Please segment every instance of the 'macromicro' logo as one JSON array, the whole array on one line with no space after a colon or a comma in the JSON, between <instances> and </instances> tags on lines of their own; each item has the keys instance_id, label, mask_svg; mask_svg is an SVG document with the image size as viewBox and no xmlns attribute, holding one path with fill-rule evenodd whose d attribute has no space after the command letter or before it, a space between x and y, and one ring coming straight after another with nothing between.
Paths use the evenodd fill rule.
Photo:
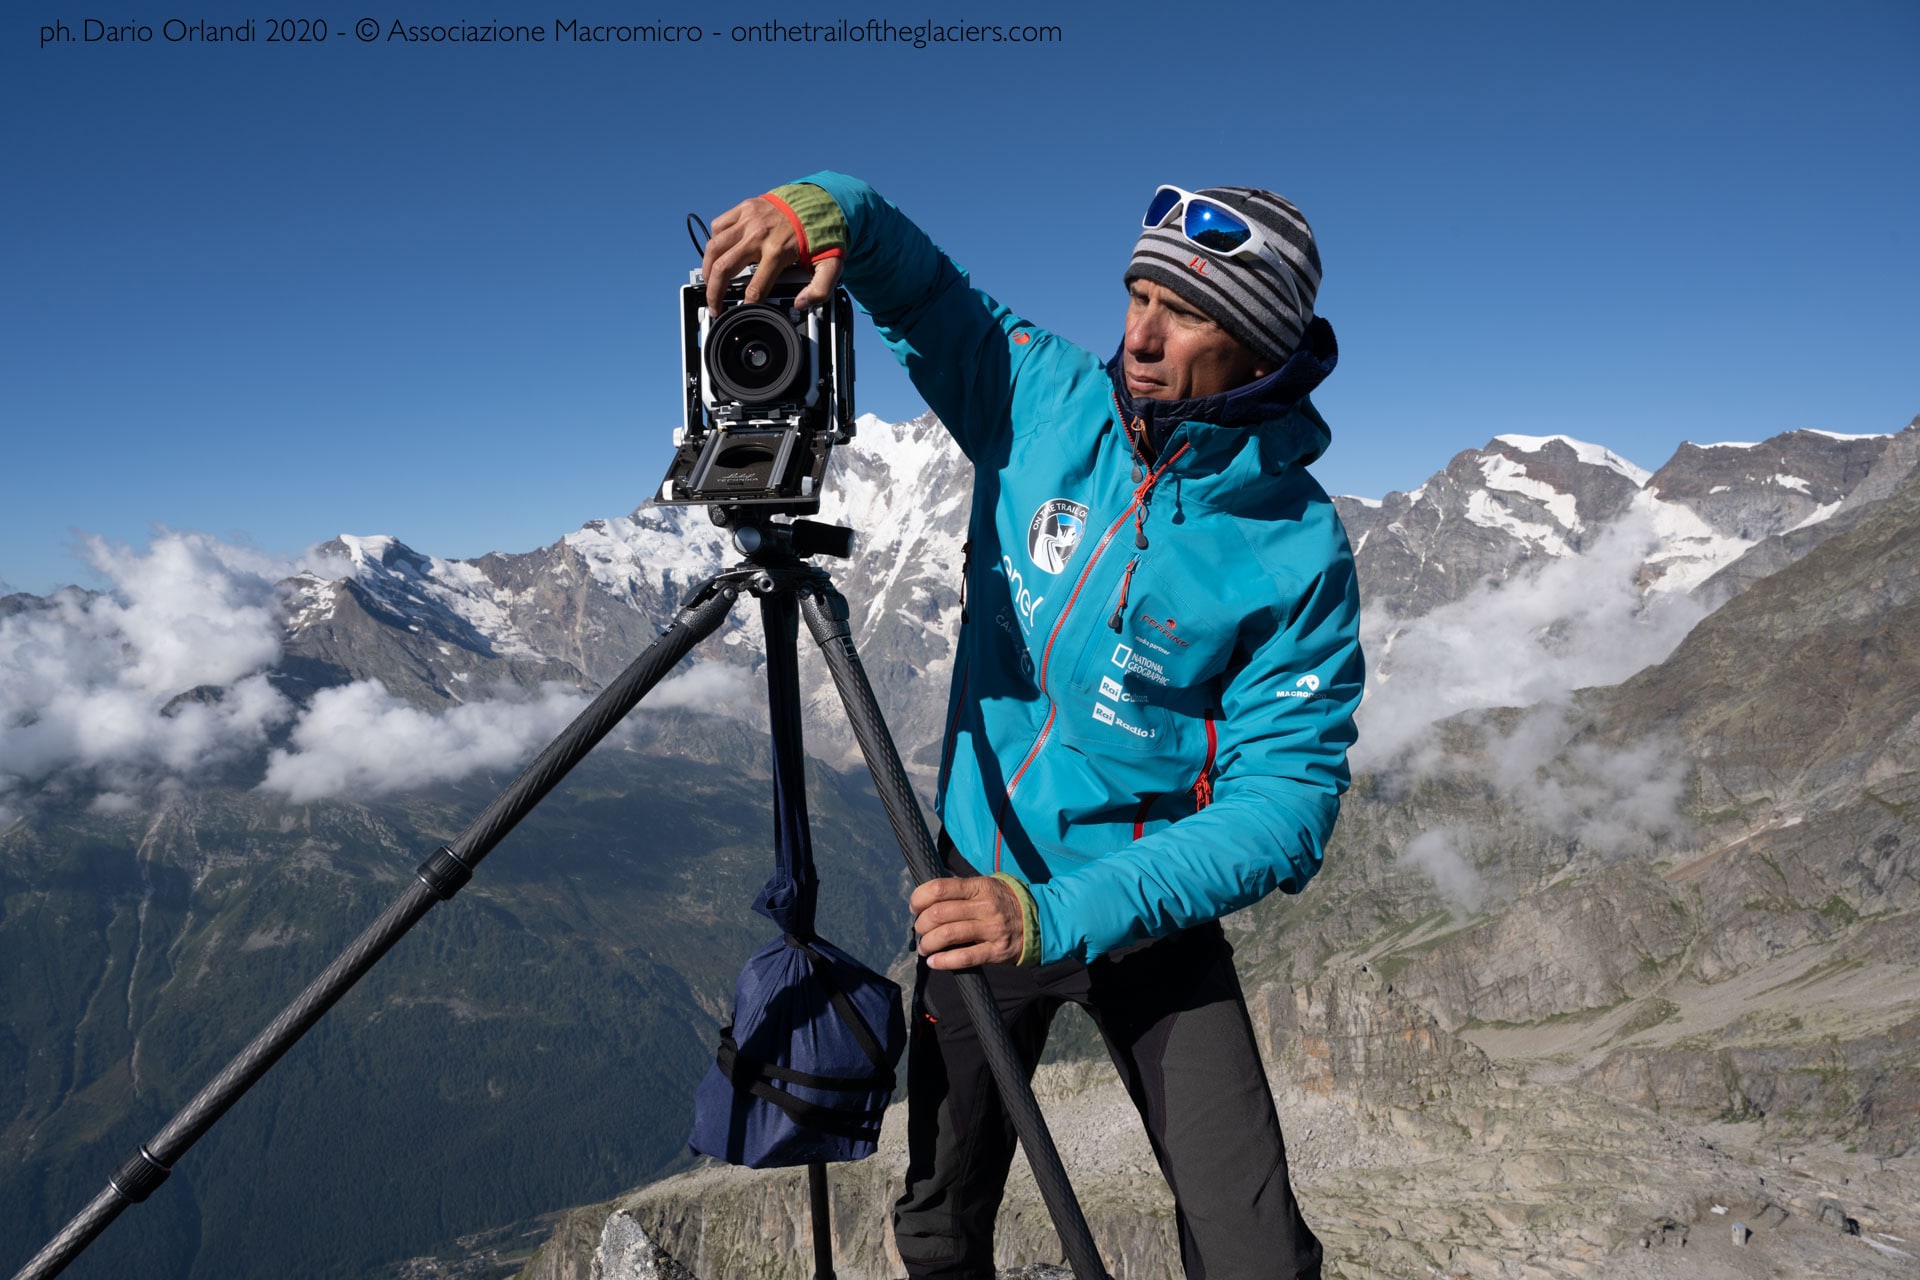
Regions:
<instances>
[{"instance_id":1,"label":"'macromicro' logo","mask_svg":"<svg viewBox=\"0 0 1920 1280\"><path fill-rule=\"evenodd\" d=\"M1298 678L1293 689L1277 691L1276 696L1283 698L1311 698L1319 691L1321 684L1320 678L1315 674L1309 673Z\"/></svg>"},{"instance_id":2,"label":"'macromicro' logo","mask_svg":"<svg viewBox=\"0 0 1920 1280\"><path fill-rule=\"evenodd\" d=\"M1050 574L1059 574L1064 570L1084 532L1088 507L1061 497L1045 501L1030 520L1027 543L1030 560L1039 568Z\"/></svg>"}]
</instances>

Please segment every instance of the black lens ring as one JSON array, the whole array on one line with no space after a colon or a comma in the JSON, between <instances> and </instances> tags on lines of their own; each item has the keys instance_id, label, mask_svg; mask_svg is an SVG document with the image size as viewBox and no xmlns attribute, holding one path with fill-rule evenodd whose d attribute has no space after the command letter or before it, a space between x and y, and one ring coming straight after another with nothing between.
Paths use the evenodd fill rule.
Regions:
<instances>
[{"instance_id":1,"label":"black lens ring","mask_svg":"<svg viewBox=\"0 0 1920 1280\"><path fill-rule=\"evenodd\" d=\"M704 354L707 371L719 397L745 404L763 404L782 400L801 378L806 364L802 341L786 310L764 303L747 303L725 311L709 331ZM774 357L765 371L745 368L734 358L736 349L744 350L752 342L764 342Z\"/></svg>"}]
</instances>

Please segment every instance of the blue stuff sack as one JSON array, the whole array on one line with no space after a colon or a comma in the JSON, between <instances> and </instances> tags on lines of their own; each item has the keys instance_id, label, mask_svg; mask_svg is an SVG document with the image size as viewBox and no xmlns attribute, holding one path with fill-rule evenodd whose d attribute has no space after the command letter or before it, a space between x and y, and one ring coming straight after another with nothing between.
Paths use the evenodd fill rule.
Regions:
<instances>
[{"instance_id":1,"label":"blue stuff sack","mask_svg":"<svg viewBox=\"0 0 1920 1280\"><path fill-rule=\"evenodd\" d=\"M881 1119L895 1086L895 1070L907 1041L899 986L827 942L788 934L750 957L737 982L733 1023L722 1030L719 1052L697 1090L690 1149L740 1166L768 1168L863 1159L876 1149Z\"/></svg>"}]
</instances>

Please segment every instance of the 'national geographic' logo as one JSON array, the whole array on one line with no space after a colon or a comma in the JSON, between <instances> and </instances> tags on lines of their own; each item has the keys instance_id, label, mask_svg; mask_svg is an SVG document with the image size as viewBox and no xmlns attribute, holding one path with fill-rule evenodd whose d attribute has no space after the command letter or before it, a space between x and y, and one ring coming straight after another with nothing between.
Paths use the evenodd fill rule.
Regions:
<instances>
[{"instance_id":1,"label":"'national geographic' logo","mask_svg":"<svg viewBox=\"0 0 1920 1280\"><path fill-rule=\"evenodd\" d=\"M1027 543L1030 560L1039 568L1050 574L1060 574L1070 560L1084 532L1088 507L1061 497L1045 501L1030 520Z\"/></svg>"}]
</instances>

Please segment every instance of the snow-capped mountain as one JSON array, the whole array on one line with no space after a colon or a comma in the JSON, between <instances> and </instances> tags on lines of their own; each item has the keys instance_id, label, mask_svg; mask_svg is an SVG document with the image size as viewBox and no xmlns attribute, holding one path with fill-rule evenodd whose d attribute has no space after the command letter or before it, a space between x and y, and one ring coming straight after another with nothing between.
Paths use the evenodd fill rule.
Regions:
<instances>
[{"instance_id":1,"label":"snow-capped mountain","mask_svg":"<svg viewBox=\"0 0 1920 1280\"><path fill-rule=\"evenodd\" d=\"M1548 561L1590 552L1602 532L1631 520L1645 547L1640 576L1643 586L1690 591L1767 539L1810 528L1831 517L1887 453L1894 436L1843 436L1802 429L1756 444L1683 445L1661 469L1650 473L1603 447L1560 436L1502 435L1477 450L1465 450L1422 486L1375 501L1343 496L1335 499L1353 544L1368 608L1392 617L1414 617L1466 596L1484 583L1508 580ZM1912 459L1898 451L1893 461L1902 476L1912 467Z\"/></svg>"},{"instance_id":2,"label":"snow-capped mountain","mask_svg":"<svg viewBox=\"0 0 1920 1280\"><path fill-rule=\"evenodd\" d=\"M342 536L322 549L339 572L313 571L292 580L285 668L315 686L370 676L419 706L444 706L507 686L530 687L549 680L596 686L612 678L648 645L698 584L740 557L703 508L646 505L627 517L595 520L538 551L455 561L422 554L391 538ZM853 608L856 642L903 751L909 756L935 740L958 623L959 587L971 469L930 413L900 424L863 416L855 442L837 451L819 519L855 529L855 555L847 562L822 559ZM853 748L828 677L801 640L811 750L831 758ZM742 605L688 662L720 661L757 667L764 655L756 610Z\"/></svg>"},{"instance_id":3,"label":"snow-capped mountain","mask_svg":"<svg viewBox=\"0 0 1920 1280\"><path fill-rule=\"evenodd\" d=\"M1518 580L1547 565L1590 556L1606 533L1628 530L1640 589L1685 593L1716 577L1710 604L1719 604L1742 578L1732 567L1751 554L1771 571L1805 553L1854 494L1883 496L1920 461L1920 425L1894 436L1850 437L1803 429L1754 444L1685 445L1652 473L1604 447L1561 436L1504 435L1457 456L1419 488L1380 499L1336 498L1360 567L1364 603L1379 635L1486 586ZM647 506L626 517L597 520L537 551L456 561L423 555L387 537L343 537L328 547L341 571L295 578L285 664L288 673L319 685L372 676L421 707L465 701L503 685L529 687L554 679L590 688L609 680L648 644L696 585L736 558L725 533L699 508ZM852 560L825 562L853 609L856 640L904 755L919 768L933 767L958 621L970 468L931 413L900 424L862 417L857 439L836 452L820 516L857 531ZM810 750L827 758L848 759L852 744L825 670L802 639ZM757 667L763 658L757 614L744 606L689 660Z\"/></svg>"}]
</instances>

